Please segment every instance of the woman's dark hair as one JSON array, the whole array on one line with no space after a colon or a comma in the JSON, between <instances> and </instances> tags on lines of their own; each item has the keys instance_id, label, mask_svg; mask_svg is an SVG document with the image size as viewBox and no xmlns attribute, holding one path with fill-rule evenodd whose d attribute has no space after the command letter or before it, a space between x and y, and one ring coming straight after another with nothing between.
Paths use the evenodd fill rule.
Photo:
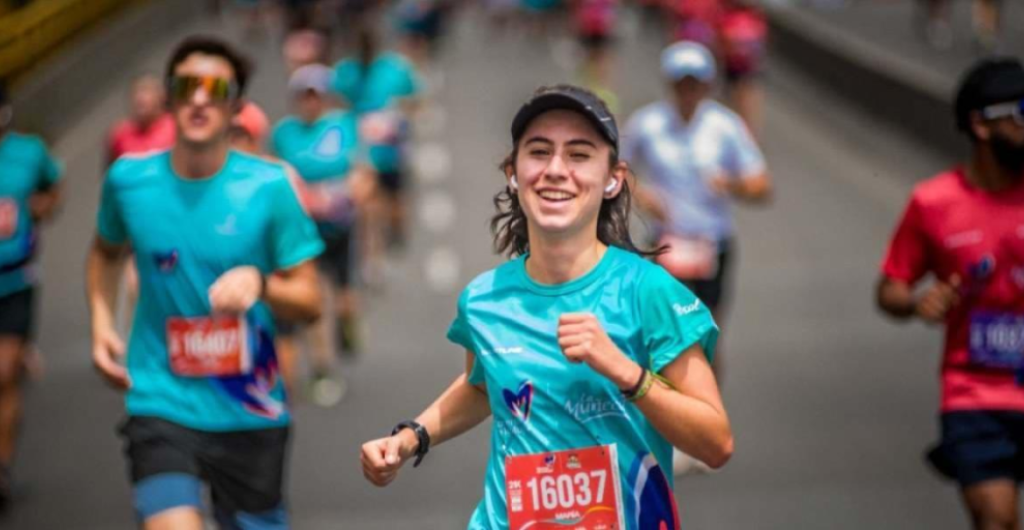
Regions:
<instances>
[{"instance_id":1,"label":"woman's dark hair","mask_svg":"<svg viewBox=\"0 0 1024 530\"><path fill-rule=\"evenodd\" d=\"M166 68L166 79L173 77L177 67L191 55L198 53L222 58L231 65L238 88L238 97L244 95L247 84L253 70L252 62L233 48L230 44L216 37L202 36L193 36L187 38L180 43L172 54Z\"/></svg>"},{"instance_id":2,"label":"woman's dark hair","mask_svg":"<svg viewBox=\"0 0 1024 530\"><path fill-rule=\"evenodd\" d=\"M513 257L529 253L529 244L527 220L519 202L517 194L506 186L493 197L493 203L497 212L491 219L490 224L494 239L494 248L497 253ZM597 228L597 238L606 245L615 246L648 257L659 255L665 251L667 247L661 247L650 250L641 249L633 242L629 229L632 195L629 183L631 179L631 175L622 181L620 191L615 197L603 199L599 213ZM510 168L514 170L519 148L517 143L498 167L503 173ZM610 168L618 163L618 148L612 144L609 159ZM537 95L558 87L541 87L534 93ZM606 103L595 95L606 113L610 116ZM575 90L587 90L574 87Z\"/></svg>"}]
</instances>

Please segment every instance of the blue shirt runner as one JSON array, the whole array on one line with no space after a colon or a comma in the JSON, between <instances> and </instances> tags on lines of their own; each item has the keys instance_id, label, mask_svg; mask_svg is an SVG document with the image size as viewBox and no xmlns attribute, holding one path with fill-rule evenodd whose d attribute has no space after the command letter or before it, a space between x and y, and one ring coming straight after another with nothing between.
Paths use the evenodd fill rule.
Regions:
<instances>
[{"instance_id":1,"label":"blue shirt runner","mask_svg":"<svg viewBox=\"0 0 1024 530\"><path fill-rule=\"evenodd\" d=\"M62 166L51 156L42 140L38 137L9 132L0 138L0 298L32 287L37 279L34 268L31 264L37 245L37 227L31 216L30 203L31 196L56 184L62 176Z\"/></svg>"}]
</instances>

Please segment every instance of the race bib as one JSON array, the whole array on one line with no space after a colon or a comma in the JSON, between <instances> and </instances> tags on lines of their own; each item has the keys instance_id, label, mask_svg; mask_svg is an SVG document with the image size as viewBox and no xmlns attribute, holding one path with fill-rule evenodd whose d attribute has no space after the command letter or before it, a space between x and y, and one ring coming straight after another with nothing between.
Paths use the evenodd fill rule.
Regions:
<instances>
[{"instance_id":1,"label":"race bib","mask_svg":"<svg viewBox=\"0 0 1024 530\"><path fill-rule=\"evenodd\" d=\"M975 365L999 369L1024 369L1024 315L988 312L975 312L970 315L970 341L969 348L971 363Z\"/></svg>"},{"instance_id":2,"label":"race bib","mask_svg":"<svg viewBox=\"0 0 1024 530\"><path fill-rule=\"evenodd\" d=\"M308 207L311 217L316 221L334 224L348 224L354 220L355 210L347 183L343 181L332 180L320 183L308 184L306 188L309 200Z\"/></svg>"},{"instance_id":3,"label":"race bib","mask_svg":"<svg viewBox=\"0 0 1024 530\"><path fill-rule=\"evenodd\" d=\"M715 278L718 272L718 245L713 241L705 239L678 237L678 236L666 235L659 241L659 245L667 245L669 249L656 258L657 263L662 266L674 277L681 280L707 280Z\"/></svg>"},{"instance_id":4,"label":"race bib","mask_svg":"<svg viewBox=\"0 0 1024 530\"><path fill-rule=\"evenodd\" d=\"M243 375L251 372L251 359L248 353L248 326L242 317L234 316L215 316L188 318L175 317L167 320L167 344L172 372L177 375L185 377L225 377Z\"/></svg>"},{"instance_id":5,"label":"race bib","mask_svg":"<svg viewBox=\"0 0 1024 530\"><path fill-rule=\"evenodd\" d=\"M0 240L7 240L13 238L17 232L19 220L19 209L18 204L14 199L8 198L0 198Z\"/></svg>"},{"instance_id":6,"label":"race bib","mask_svg":"<svg viewBox=\"0 0 1024 530\"><path fill-rule=\"evenodd\" d=\"M624 513L615 444L581 449L507 457L505 465L507 510L510 530L572 529L577 530L625 530Z\"/></svg>"},{"instance_id":7,"label":"race bib","mask_svg":"<svg viewBox=\"0 0 1024 530\"><path fill-rule=\"evenodd\" d=\"M359 124L359 134L361 139L369 145L391 145L398 144L400 139L402 123L402 116L399 112L392 110L387 110L365 114L361 118Z\"/></svg>"}]
</instances>

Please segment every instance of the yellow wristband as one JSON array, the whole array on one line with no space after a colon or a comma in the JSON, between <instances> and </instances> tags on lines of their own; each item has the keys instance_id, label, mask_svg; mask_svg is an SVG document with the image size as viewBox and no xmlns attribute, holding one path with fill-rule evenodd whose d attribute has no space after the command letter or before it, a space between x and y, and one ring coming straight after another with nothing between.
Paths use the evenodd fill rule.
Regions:
<instances>
[{"instance_id":1,"label":"yellow wristband","mask_svg":"<svg viewBox=\"0 0 1024 530\"><path fill-rule=\"evenodd\" d=\"M644 375L644 379L636 393L627 399L631 402L635 402L644 397L649 392L655 381L655 376L651 371L647 370Z\"/></svg>"}]
</instances>

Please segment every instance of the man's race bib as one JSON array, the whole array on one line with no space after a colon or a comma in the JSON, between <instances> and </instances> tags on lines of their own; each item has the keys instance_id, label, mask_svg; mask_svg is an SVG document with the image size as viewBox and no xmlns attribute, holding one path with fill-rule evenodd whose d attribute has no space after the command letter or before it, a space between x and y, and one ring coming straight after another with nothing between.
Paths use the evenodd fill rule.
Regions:
<instances>
[{"instance_id":1,"label":"man's race bib","mask_svg":"<svg viewBox=\"0 0 1024 530\"><path fill-rule=\"evenodd\" d=\"M505 465L507 509L510 530L572 529L577 530L625 530L624 513L615 444L581 449L507 457Z\"/></svg>"},{"instance_id":2,"label":"man's race bib","mask_svg":"<svg viewBox=\"0 0 1024 530\"><path fill-rule=\"evenodd\" d=\"M681 280L707 280L712 279L718 274L718 244L706 239L687 238L669 235L664 235L659 242L659 245L668 245L668 250L657 257L655 261L674 277Z\"/></svg>"},{"instance_id":3,"label":"man's race bib","mask_svg":"<svg viewBox=\"0 0 1024 530\"><path fill-rule=\"evenodd\" d=\"M182 377L225 377L242 375L251 372L252 364L248 346L248 327L243 317L236 316L215 316L190 318L174 317L167 320L167 344L172 372Z\"/></svg>"},{"instance_id":4,"label":"man's race bib","mask_svg":"<svg viewBox=\"0 0 1024 530\"><path fill-rule=\"evenodd\" d=\"M15 236L17 232L19 220L19 210L18 203L12 198L0 198L0 240L8 240Z\"/></svg>"},{"instance_id":5,"label":"man's race bib","mask_svg":"<svg viewBox=\"0 0 1024 530\"><path fill-rule=\"evenodd\" d=\"M1024 315L978 311L970 314L970 342L969 347L971 363L975 365L1000 369L1019 369L1024 368L1024 322Z\"/></svg>"}]
</instances>

